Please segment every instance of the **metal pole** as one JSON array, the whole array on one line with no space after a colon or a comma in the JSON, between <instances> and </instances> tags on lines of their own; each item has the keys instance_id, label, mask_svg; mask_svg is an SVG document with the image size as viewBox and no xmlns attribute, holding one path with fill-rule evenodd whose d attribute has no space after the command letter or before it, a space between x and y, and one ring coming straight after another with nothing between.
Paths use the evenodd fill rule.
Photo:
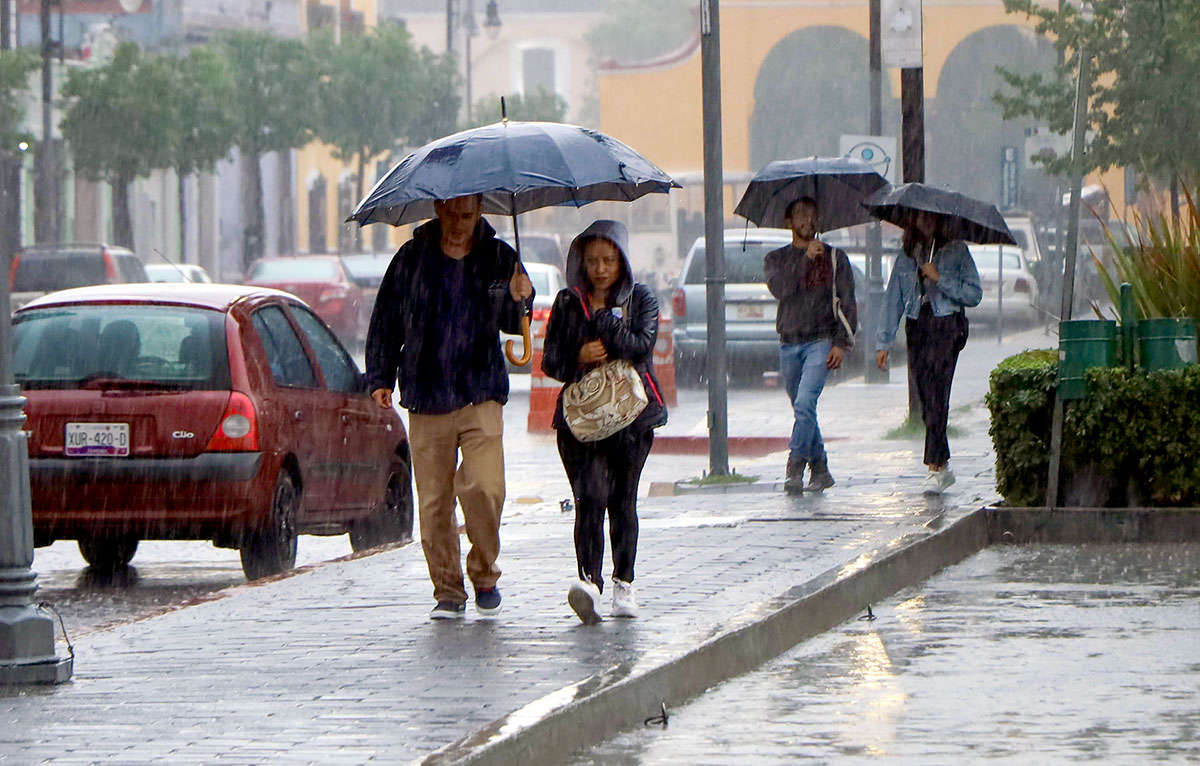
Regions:
<instances>
[{"instance_id":1,"label":"metal pole","mask_svg":"<svg viewBox=\"0 0 1200 766\"><path fill-rule=\"evenodd\" d=\"M40 19L42 70L42 129L36 158L35 223L35 240L39 243L57 241L57 211L58 205L54 188L55 184L53 164L52 123L53 96L51 63L52 55L50 0L41 0Z\"/></svg>"},{"instance_id":2,"label":"metal pole","mask_svg":"<svg viewBox=\"0 0 1200 766\"><path fill-rule=\"evenodd\" d=\"M708 393L709 407L708 411L710 475L728 475L727 410L727 378L724 287L726 275L723 248L724 223L719 28L718 0L701 0L701 44L706 265Z\"/></svg>"},{"instance_id":3,"label":"metal pole","mask_svg":"<svg viewBox=\"0 0 1200 766\"><path fill-rule=\"evenodd\" d=\"M868 300L863 335L865 345L864 354L864 379L866 383L889 383L890 375L889 370L880 370L874 362L874 343L880 320L881 309L884 292L882 278L882 225L876 222L867 227L867 282ZM870 28L869 69L870 75L869 134L876 136L882 135L882 67L881 44L881 0L870 0Z\"/></svg>"},{"instance_id":4,"label":"metal pole","mask_svg":"<svg viewBox=\"0 0 1200 766\"><path fill-rule=\"evenodd\" d=\"M1074 282L1078 244L1078 230L1082 177L1084 142L1088 96L1090 88L1089 61L1086 48L1081 47L1079 51L1079 64L1074 113L1071 173L1071 185L1065 258L1060 316L1062 321L1069 321L1072 315ZM1049 453L1049 465L1045 503L1046 508L1053 508L1057 505L1061 457L1064 404L1056 388Z\"/></svg>"},{"instance_id":5,"label":"metal pole","mask_svg":"<svg viewBox=\"0 0 1200 766\"><path fill-rule=\"evenodd\" d=\"M902 129L902 158L903 182L925 182L925 149L923 115L923 67L901 69ZM912 348L906 348L907 361L908 395L909 404L908 421L913 422L923 421L923 414L912 359Z\"/></svg>"},{"instance_id":6,"label":"metal pole","mask_svg":"<svg viewBox=\"0 0 1200 766\"><path fill-rule=\"evenodd\" d=\"M998 247L998 296L997 319L997 340L998 344L1002 344L1003 340L1003 328L1004 324L1003 305L1004 279L1004 249L1002 245Z\"/></svg>"},{"instance_id":7,"label":"metal pole","mask_svg":"<svg viewBox=\"0 0 1200 766\"><path fill-rule=\"evenodd\" d=\"M23 411L25 400L18 385L13 385L9 279L0 279L0 687L11 684L62 683L71 678L74 660L55 657L54 621L34 608L32 599L37 589L36 575L30 568L33 562L33 538L26 435L22 429L25 419ZM0 253L0 274L8 275L11 255Z\"/></svg>"}]
</instances>

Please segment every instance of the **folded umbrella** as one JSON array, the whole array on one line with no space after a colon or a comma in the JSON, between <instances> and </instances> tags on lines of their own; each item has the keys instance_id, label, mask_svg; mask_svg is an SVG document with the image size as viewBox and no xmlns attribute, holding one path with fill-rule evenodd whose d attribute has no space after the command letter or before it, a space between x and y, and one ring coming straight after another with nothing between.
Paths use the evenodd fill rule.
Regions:
<instances>
[{"instance_id":1,"label":"folded umbrella","mask_svg":"<svg viewBox=\"0 0 1200 766\"><path fill-rule=\"evenodd\" d=\"M915 212L922 211L934 214L938 218L941 235L948 239L959 239L981 244L1017 244L998 209L993 205L959 193L919 183L908 183L877 193L862 204L876 217L902 227L908 227Z\"/></svg>"},{"instance_id":2,"label":"folded umbrella","mask_svg":"<svg viewBox=\"0 0 1200 766\"><path fill-rule=\"evenodd\" d=\"M734 212L761 227L788 228L785 214L788 206L796 200L806 196L816 200L819 212L819 230L826 231L871 221L874 217L860 204L867 198L888 185L886 179L863 161L848 157L811 157L803 159L773 161L764 166L750 182Z\"/></svg>"}]
</instances>

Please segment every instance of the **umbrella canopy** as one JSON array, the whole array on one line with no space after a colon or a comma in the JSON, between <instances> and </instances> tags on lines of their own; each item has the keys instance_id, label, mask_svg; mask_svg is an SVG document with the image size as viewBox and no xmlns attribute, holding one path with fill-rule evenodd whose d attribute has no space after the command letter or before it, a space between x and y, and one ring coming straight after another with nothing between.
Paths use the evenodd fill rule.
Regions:
<instances>
[{"instance_id":1,"label":"umbrella canopy","mask_svg":"<svg viewBox=\"0 0 1200 766\"><path fill-rule=\"evenodd\" d=\"M813 198L818 204L820 230L827 231L870 221L873 217L861 204L866 198L888 185L886 179L863 161L848 157L812 157L804 159L771 161L752 179L734 212L761 227L789 228L785 218L786 209L794 201L805 196Z\"/></svg>"},{"instance_id":2,"label":"umbrella canopy","mask_svg":"<svg viewBox=\"0 0 1200 766\"><path fill-rule=\"evenodd\" d=\"M878 193L863 203L876 217L903 227L908 225L913 214L918 210L935 214L939 219L942 235L949 239L959 239L982 244L1017 244L1002 216L994 205L951 191L918 183L908 183Z\"/></svg>"},{"instance_id":3,"label":"umbrella canopy","mask_svg":"<svg viewBox=\"0 0 1200 766\"><path fill-rule=\"evenodd\" d=\"M506 121L468 130L433 141L412 152L380 179L347 219L364 225L380 221L398 225L434 217L433 200L482 193L484 213L512 215L550 205L568 204L578 206L600 200L631 201L651 192L666 192L677 185L669 175L623 143L600 132L573 125L558 123Z\"/></svg>"}]
</instances>

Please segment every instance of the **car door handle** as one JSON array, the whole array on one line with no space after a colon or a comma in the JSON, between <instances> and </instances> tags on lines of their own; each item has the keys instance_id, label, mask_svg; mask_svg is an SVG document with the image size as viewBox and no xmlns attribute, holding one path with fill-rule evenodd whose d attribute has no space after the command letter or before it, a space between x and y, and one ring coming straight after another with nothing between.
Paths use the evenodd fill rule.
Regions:
<instances>
[{"instance_id":1,"label":"car door handle","mask_svg":"<svg viewBox=\"0 0 1200 766\"><path fill-rule=\"evenodd\" d=\"M293 418L295 421L299 421L303 420L303 413L300 409L293 412Z\"/></svg>"}]
</instances>

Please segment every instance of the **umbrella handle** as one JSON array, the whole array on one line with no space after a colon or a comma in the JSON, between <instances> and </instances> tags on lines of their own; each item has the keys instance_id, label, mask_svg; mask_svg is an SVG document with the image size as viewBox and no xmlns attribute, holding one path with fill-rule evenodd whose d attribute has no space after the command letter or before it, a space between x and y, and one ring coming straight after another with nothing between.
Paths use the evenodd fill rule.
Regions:
<instances>
[{"instance_id":1,"label":"umbrella handle","mask_svg":"<svg viewBox=\"0 0 1200 766\"><path fill-rule=\"evenodd\" d=\"M508 339L505 343L505 353L509 361L516 366L521 367L529 363L532 357L532 349L530 329L530 316L527 314L522 316L521 321L521 332L523 344L523 354L519 358L514 351L514 341Z\"/></svg>"}]
</instances>

